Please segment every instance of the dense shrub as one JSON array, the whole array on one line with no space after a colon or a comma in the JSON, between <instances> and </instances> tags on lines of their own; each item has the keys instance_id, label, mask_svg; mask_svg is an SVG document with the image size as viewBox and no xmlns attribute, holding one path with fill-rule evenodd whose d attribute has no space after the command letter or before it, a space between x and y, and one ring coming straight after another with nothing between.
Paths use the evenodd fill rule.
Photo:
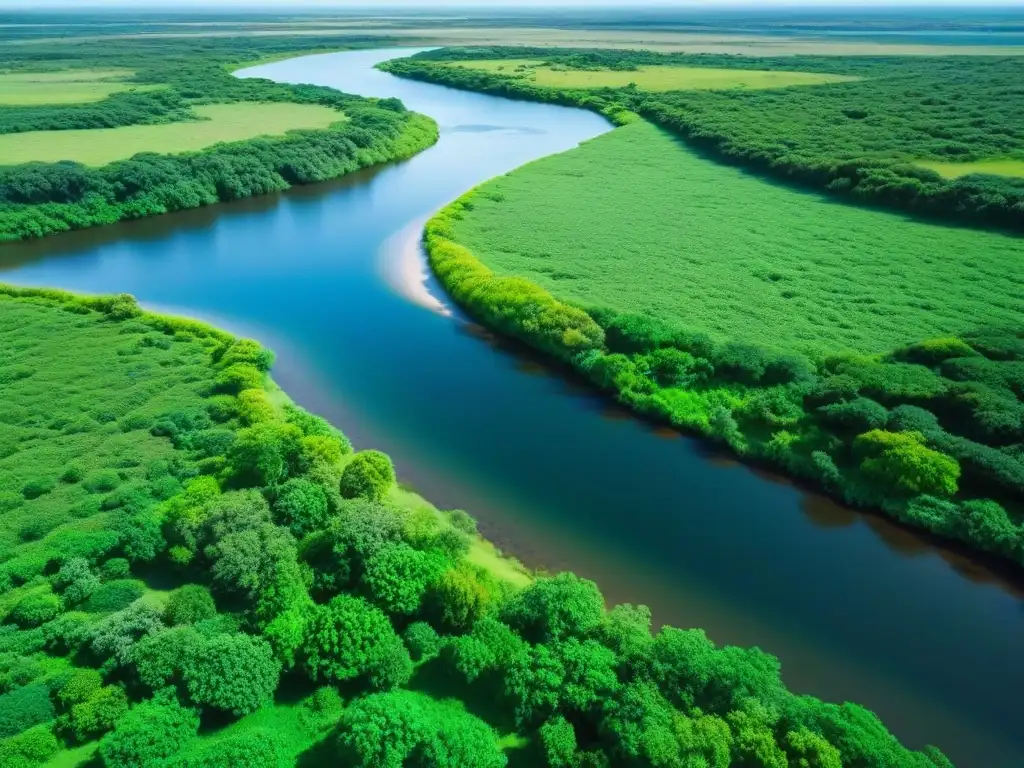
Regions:
<instances>
[{"instance_id":1,"label":"dense shrub","mask_svg":"<svg viewBox=\"0 0 1024 768\"><path fill-rule=\"evenodd\" d=\"M394 485L396 480L393 466L389 457L379 451L367 450L355 454L346 466L341 478L340 487L343 498L363 498L375 501L380 501Z\"/></svg>"},{"instance_id":2,"label":"dense shrub","mask_svg":"<svg viewBox=\"0 0 1024 768\"><path fill-rule=\"evenodd\" d=\"M280 665L273 657L270 645L265 640L242 634L224 634L215 636L202 643L195 654L185 661L183 676L191 700L202 707L212 707L239 716L253 712L272 700L273 694L277 687L280 670Z\"/></svg>"},{"instance_id":3,"label":"dense shrub","mask_svg":"<svg viewBox=\"0 0 1024 768\"><path fill-rule=\"evenodd\" d=\"M49 725L45 724L40 724L9 738L0 740L0 764L8 768L29 768L44 764L59 751L59 744Z\"/></svg>"},{"instance_id":4,"label":"dense shrub","mask_svg":"<svg viewBox=\"0 0 1024 768\"><path fill-rule=\"evenodd\" d=\"M82 606L82 610L94 613L106 613L119 611L128 607L146 592L146 587L143 582L131 579L123 579L106 582L96 589L92 595Z\"/></svg>"},{"instance_id":5,"label":"dense shrub","mask_svg":"<svg viewBox=\"0 0 1024 768\"><path fill-rule=\"evenodd\" d=\"M36 627L55 618L61 609L61 602L58 596L48 592L30 594L19 601L10 613L9 618L19 625L26 628Z\"/></svg>"},{"instance_id":6,"label":"dense shrub","mask_svg":"<svg viewBox=\"0 0 1024 768\"><path fill-rule=\"evenodd\" d=\"M47 723L55 718L56 713L50 697L50 691L46 685L39 683L33 683L0 695L0 739L13 736L41 723Z\"/></svg>"},{"instance_id":7,"label":"dense shrub","mask_svg":"<svg viewBox=\"0 0 1024 768\"><path fill-rule=\"evenodd\" d=\"M195 624L215 616L217 612L215 604L208 589L200 585L188 584L176 589L170 594L164 609L164 619L171 626Z\"/></svg>"},{"instance_id":8,"label":"dense shrub","mask_svg":"<svg viewBox=\"0 0 1024 768\"><path fill-rule=\"evenodd\" d=\"M404 684L411 677L412 667L408 652L384 613L358 597L343 595L333 598L327 605L316 607L310 619L304 647L305 666L312 679L341 682L364 677L375 689L388 689Z\"/></svg>"},{"instance_id":9,"label":"dense shrub","mask_svg":"<svg viewBox=\"0 0 1024 768\"><path fill-rule=\"evenodd\" d=\"M99 744L99 753L106 767L113 768L137 768L176 755L198 734L199 718L193 710L182 708L174 698L161 697L143 703L135 707L121 719L114 731L105 736Z\"/></svg>"},{"instance_id":10,"label":"dense shrub","mask_svg":"<svg viewBox=\"0 0 1024 768\"><path fill-rule=\"evenodd\" d=\"M327 496L322 486L305 478L292 478L281 487L273 506L275 518L279 524L288 527L297 538L313 530L324 528L328 521L328 505Z\"/></svg>"},{"instance_id":11,"label":"dense shrub","mask_svg":"<svg viewBox=\"0 0 1024 768\"><path fill-rule=\"evenodd\" d=\"M503 768L508 760L498 747L495 734L487 724L452 703L438 701L423 694L406 690L372 695L358 700L344 710L339 728L338 741L341 759L351 766L398 766L414 762L427 768L439 768L458 765L467 768Z\"/></svg>"}]
</instances>

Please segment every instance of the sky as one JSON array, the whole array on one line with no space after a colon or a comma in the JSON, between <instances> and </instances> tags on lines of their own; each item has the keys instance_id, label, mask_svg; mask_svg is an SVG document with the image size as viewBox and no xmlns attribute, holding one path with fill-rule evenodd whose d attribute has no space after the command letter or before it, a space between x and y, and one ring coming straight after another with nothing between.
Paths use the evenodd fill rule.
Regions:
<instances>
[{"instance_id":1,"label":"sky","mask_svg":"<svg viewBox=\"0 0 1024 768\"><path fill-rule=\"evenodd\" d=\"M146 2L138 0L0 0L0 11L4 8L91 7L128 8L134 10L174 7L205 8L205 9L274 7L295 10L324 8L379 9L402 7L410 8L471 7L478 9L520 7L641 7L718 8L741 7L767 9L773 7L873 7L877 8L936 7L1001 7L1024 8L1024 0L896 0L779 0L775 2L760 0L642 0L638 2L619 0L376 0L358 0L346 2L342 0L150 0Z\"/></svg>"}]
</instances>

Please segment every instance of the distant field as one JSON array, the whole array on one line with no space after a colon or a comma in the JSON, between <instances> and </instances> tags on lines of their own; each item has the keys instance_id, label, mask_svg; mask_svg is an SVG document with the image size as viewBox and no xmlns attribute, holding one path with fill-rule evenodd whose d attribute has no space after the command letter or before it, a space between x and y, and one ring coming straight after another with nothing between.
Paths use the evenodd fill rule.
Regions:
<instances>
[{"instance_id":1,"label":"distant field","mask_svg":"<svg viewBox=\"0 0 1024 768\"><path fill-rule=\"evenodd\" d=\"M466 67L514 77L522 77L540 86L559 88L619 88L634 84L641 89L655 91L744 89L763 89L851 81L859 78L830 74L782 71L728 69L705 67L657 66L640 66L635 71L607 70L586 70L545 67L537 60L512 59L508 60L472 60L453 62L454 66Z\"/></svg>"},{"instance_id":2,"label":"distant field","mask_svg":"<svg viewBox=\"0 0 1024 768\"><path fill-rule=\"evenodd\" d=\"M89 165L98 166L142 152L175 153L198 150L220 142L237 141L263 135L278 135L293 129L322 129L345 118L337 111L323 106L286 103L237 103L197 106L194 111L205 119L200 121L87 130L41 131L0 136L0 164L10 165L34 161L54 162L62 160L73 160Z\"/></svg>"},{"instance_id":3,"label":"distant field","mask_svg":"<svg viewBox=\"0 0 1024 768\"><path fill-rule=\"evenodd\" d=\"M1020 160L1004 159L1006 160L984 160L975 162L953 163L926 161L921 161L917 164L935 171L945 178L957 178L971 174L986 174L1019 177L1024 177L1024 161Z\"/></svg>"},{"instance_id":4,"label":"distant field","mask_svg":"<svg viewBox=\"0 0 1024 768\"><path fill-rule=\"evenodd\" d=\"M0 104L15 105L63 104L93 102L101 100L116 92L132 89L149 90L159 86L137 84L123 81L133 74L132 70L120 69L80 69L55 72L12 72L0 73Z\"/></svg>"},{"instance_id":5,"label":"distant field","mask_svg":"<svg viewBox=\"0 0 1024 768\"><path fill-rule=\"evenodd\" d=\"M819 35L787 36L712 31L706 32L640 29L605 29L526 27L504 27L493 24L471 25L372 25L344 27L331 23L302 22L280 24L264 28L226 24L217 29L180 27L172 31L148 31L143 28L130 34L111 29L108 33L76 36L78 42L133 39L237 38L277 37L337 39L340 46L357 31L360 36L377 38L385 45L399 40L402 45L443 46L465 46L492 45L650 50L668 52L713 53L754 56L805 55L867 56L919 56L963 55L1010 56L1024 55L1024 46L1005 43L1001 36L989 35L990 44L967 45L937 44L925 36L915 41L887 39L883 36L876 40L826 38ZM40 36L23 40L26 45L64 44L67 38Z\"/></svg>"},{"instance_id":6,"label":"distant field","mask_svg":"<svg viewBox=\"0 0 1024 768\"><path fill-rule=\"evenodd\" d=\"M570 152L537 162L483 186L473 202L473 209L456 227L455 238L499 274L522 276L550 290L555 296L584 304L645 312L727 339L814 352L848 349L879 353L910 341L985 325L1024 326L1024 276L1018 267L1024 259L1024 242L1007 236L906 220L899 216L859 208L765 182L742 171L701 158L665 132L643 121L617 130Z\"/></svg>"}]
</instances>

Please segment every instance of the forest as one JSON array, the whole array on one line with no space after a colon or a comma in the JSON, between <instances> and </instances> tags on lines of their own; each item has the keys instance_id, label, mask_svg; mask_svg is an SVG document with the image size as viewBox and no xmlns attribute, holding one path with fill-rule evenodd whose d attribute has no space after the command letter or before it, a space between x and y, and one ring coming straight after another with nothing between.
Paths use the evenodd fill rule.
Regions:
<instances>
[{"instance_id":1,"label":"forest","mask_svg":"<svg viewBox=\"0 0 1024 768\"><path fill-rule=\"evenodd\" d=\"M1024 230L1024 178L976 173L949 179L920 163L1024 159L1024 94L1019 87L1024 75L1024 61L1017 57L837 57L815 56L757 57L568 49L472 47L439 49L384 63L379 68L398 75L498 95L578 106L598 111L619 124L637 114L671 130L714 157L784 181L833 194L849 201L986 227ZM616 88L544 87L512 72L504 73L459 66L460 60L532 59L562 69L627 71L658 66L809 72L857 77L856 81L766 90L684 90L649 92L632 85Z\"/></svg>"},{"instance_id":2,"label":"forest","mask_svg":"<svg viewBox=\"0 0 1024 768\"><path fill-rule=\"evenodd\" d=\"M76 162L34 163L0 167L0 241L22 239L228 201L334 178L366 166L410 156L436 142L437 127L429 118L408 112L398 100L362 99L326 87L284 85L256 79L239 80L229 73L232 68L295 51L321 51L326 43L313 36L304 40L261 39L161 40L110 40L62 45L0 46L0 69L12 71L61 71L78 68L121 68L135 71L132 82L159 89L117 92L100 101L78 104L20 106L0 104L0 133L74 130L172 123L198 119L194 106L262 102L316 105L337 110L342 121L325 130L296 130L278 138L257 138L216 145L199 151L172 155L160 153L160 147L95 169Z\"/></svg>"},{"instance_id":3,"label":"forest","mask_svg":"<svg viewBox=\"0 0 1024 768\"><path fill-rule=\"evenodd\" d=\"M0 293L0 349L4 353L0 498L0 761L6 768L93 763L114 768L246 765L461 766L794 766L896 768L952 765L935 747L910 752L868 711L852 703L834 704L787 691L776 658L756 648L717 647L699 629L653 628L647 608L622 604L608 610L597 586L570 573L526 577L514 568L483 567L470 553L488 548L465 511L441 512L399 487L390 458L376 450L356 450L333 426L293 405L266 375L274 356L264 348L193 321L144 313L130 295L86 297L51 290L4 287Z\"/></svg>"}]
</instances>

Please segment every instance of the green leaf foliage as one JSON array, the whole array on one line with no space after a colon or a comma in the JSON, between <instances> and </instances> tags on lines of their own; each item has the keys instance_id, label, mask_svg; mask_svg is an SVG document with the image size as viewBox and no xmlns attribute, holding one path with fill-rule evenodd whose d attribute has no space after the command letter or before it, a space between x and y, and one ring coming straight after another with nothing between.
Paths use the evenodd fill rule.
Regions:
<instances>
[{"instance_id":1,"label":"green leaf foliage","mask_svg":"<svg viewBox=\"0 0 1024 768\"><path fill-rule=\"evenodd\" d=\"M341 478L340 487L342 496L348 499L363 498L373 501L380 501L395 484L396 480L393 466L389 457L379 451L367 450L355 454L346 466Z\"/></svg>"},{"instance_id":2,"label":"green leaf foliage","mask_svg":"<svg viewBox=\"0 0 1024 768\"><path fill-rule=\"evenodd\" d=\"M401 768L412 760L426 768L503 768L508 760L498 747L494 732L484 722L469 714L452 702L441 702L419 693L408 691L396 691L367 696L351 704L342 715L338 738L340 756L348 765L378 768Z\"/></svg>"},{"instance_id":3,"label":"green leaf foliage","mask_svg":"<svg viewBox=\"0 0 1024 768\"><path fill-rule=\"evenodd\" d=\"M341 594L325 605L316 607L310 619L304 646L304 665L312 679L341 682L364 677L374 688L387 689L404 684L411 677L412 667L408 652L385 614L361 598Z\"/></svg>"},{"instance_id":4,"label":"green leaf foliage","mask_svg":"<svg viewBox=\"0 0 1024 768\"><path fill-rule=\"evenodd\" d=\"M116 728L102 739L99 746L99 753L105 766L112 768L137 768L178 754L197 734L200 720L194 710L182 707L173 697L161 697L139 704L120 720Z\"/></svg>"}]
</instances>

